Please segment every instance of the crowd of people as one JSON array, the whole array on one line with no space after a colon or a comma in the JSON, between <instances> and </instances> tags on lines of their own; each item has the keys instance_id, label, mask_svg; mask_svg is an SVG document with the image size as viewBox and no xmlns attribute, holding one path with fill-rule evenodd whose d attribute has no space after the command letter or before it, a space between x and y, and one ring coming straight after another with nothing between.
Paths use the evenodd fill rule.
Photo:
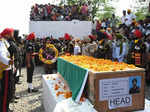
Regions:
<instances>
[{"instance_id":1,"label":"crowd of people","mask_svg":"<svg viewBox=\"0 0 150 112\"><path fill-rule=\"evenodd\" d=\"M71 6L67 5L62 6L58 6L49 4L41 5L43 4L35 4L35 5L31 7L30 18L31 21L70 21L74 19L75 19L83 21L87 21L91 19L91 9L92 9L89 1L88 3L84 3Z\"/></svg>"},{"instance_id":2,"label":"crowd of people","mask_svg":"<svg viewBox=\"0 0 150 112\"><path fill-rule=\"evenodd\" d=\"M65 55L84 55L91 56L97 58L109 59L113 61L124 62L129 64L133 64L139 67L142 67L146 69L146 81L150 82L150 41L150 16L146 16L144 20L136 21L136 17L130 10L126 10L128 11L123 11L123 15L121 19L121 25L118 20L113 13L112 18L105 19L101 21L97 20L93 25L93 29L92 34L87 36L82 39L76 38L67 33L64 36L57 39L55 37L37 38L34 33L29 34L24 40L18 36L18 31L10 28L7 28L2 31L0 37L0 67L2 68L0 71L0 112L7 112L9 108L9 103L18 97L15 94L15 84L19 83L19 78L21 75L21 66L26 65L27 70L27 74L28 92L30 93L39 91L34 89L32 85L32 81L35 64L38 65L42 65L45 69L46 74L57 72L56 49L58 53L58 56ZM69 6L59 7L53 6L49 4L45 6L45 8L50 6L50 16L43 14L42 18L40 17L41 13L38 7L43 8L44 6L40 6L36 4L32 9L34 17L41 18L39 19L50 19L51 15L58 13L55 8L68 9L63 7L67 7ZM39 59L39 53L40 49L43 49L42 56L47 60L52 60L50 64L46 64ZM73 10L77 10L77 6L75 6L70 9ZM72 12L72 16L76 17L76 16ZM53 47L46 47L50 45ZM58 14L62 14L63 11Z\"/></svg>"},{"instance_id":3,"label":"crowd of people","mask_svg":"<svg viewBox=\"0 0 150 112\"><path fill-rule=\"evenodd\" d=\"M142 20L136 21L136 16L129 10L125 11L124 9L123 14L123 15L121 19L121 24L119 24L119 20L118 20L113 13L112 18L108 18L101 21L97 20L95 25L93 25L93 28L92 35L86 36L88 37L83 37L83 39L76 39L74 38L70 35L66 33L64 37L57 39L48 37L45 39L38 40L40 39L36 40L41 42L39 43L43 43L43 47L47 41L48 41L55 46L58 50L60 55L68 53L70 54L79 55L77 54L83 55L94 56L92 57L100 58L109 59L113 61L125 62L129 64L133 64L139 67L142 67L146 69L146 78L149 82L150 78L150 73L149 75L150 69L150 62L145 59L149 59L149 55L150 49L149 50L150 42L150 16L146 16L144 20Z\"/></svg>"}]
</instances>

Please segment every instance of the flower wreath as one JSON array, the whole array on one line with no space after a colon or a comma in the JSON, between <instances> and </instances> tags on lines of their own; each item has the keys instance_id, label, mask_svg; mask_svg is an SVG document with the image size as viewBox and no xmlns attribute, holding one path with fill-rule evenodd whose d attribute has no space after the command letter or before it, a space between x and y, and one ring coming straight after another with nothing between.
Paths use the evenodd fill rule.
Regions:
<instances>
[{"instance_id":1,"label":"flower wreath","mask_svg":"<svg viewBox=\"0 0 150 112\"><path fill-rule=\"evenodd\" d=\"M47 60L49 59L44 58L43 53L44 53L44 49L42 47L39 51L39 58L42 62L46 64L50 64L54 63L53 59L51 60ZM55 47L55 46L51 44L47 44L46 47L47 48L52 48L53 49L55 53L55 57L53 58L57 58L58 56L58 51Z\"/></svg>"}]
</instances>

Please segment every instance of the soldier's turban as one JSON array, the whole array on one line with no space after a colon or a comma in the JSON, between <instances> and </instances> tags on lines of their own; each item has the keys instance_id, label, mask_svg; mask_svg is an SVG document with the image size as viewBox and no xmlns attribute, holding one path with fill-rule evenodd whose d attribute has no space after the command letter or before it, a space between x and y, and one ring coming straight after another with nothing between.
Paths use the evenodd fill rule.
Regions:
<instances>
[{"instance_id":1,"label":"soldier's turban","mask_svg":"<svg viewBox=\"0 0 150 112\"><path fill-rule=\"evenodd\" d=\"M34 37L36 37L34 32L30 33L27 37L27 40L32 40L36 38Z\"/></svg>"},{"instance_id":2,"label":"soldier's turban","mask_svg":"<svg viewBox=\"0 0 150 112\"><path fill-rule=\"evenodd\" d=\"M7 35L11 35L14 30L15 29L10 28L6 28L1 32L1 36L4 37Z\"/></svg>"}]
</instances>

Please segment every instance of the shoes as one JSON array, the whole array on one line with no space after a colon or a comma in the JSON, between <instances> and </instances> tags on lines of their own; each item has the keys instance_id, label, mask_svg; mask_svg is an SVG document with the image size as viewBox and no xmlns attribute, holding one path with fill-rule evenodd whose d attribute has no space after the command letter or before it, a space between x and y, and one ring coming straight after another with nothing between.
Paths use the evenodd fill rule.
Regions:
<instances>
[{"instance_id":1,"label":"shoes","mask_svg":"<svg viewBox=\"0 0 150 112\"><path fill-rule=\"evenodd\" d=\"M38 92L38 89L32 89L28 88L28 93L37 92Z\"/></svg>"},{"instance_id":2,"label":"shoes","mask_svg":"<svg viewBox=\"0 0 150 112\"><path fill-rule=\"evenodd\" d=\"M18 103L18 101L14 100L13 103Z\"/></svg>"},{"instance_id":3,"label":"shoes","mask_svg":"<svg viewBox=\"0 0 150 112\"><path fill-rule=\"evenodd\" d=\"M20 76L19 74L19 77L23 77L22 73Z\"/></svg>"},{"instance_id":4,"label":"shoes","mask_svg":"<svg viewBox=\"0 0 150 112\"><path fill-rule=\"evenodd\" d=\"M20 96L15 96L15 99L20 99Z\"/></svg>"},{"instance_id":5,"label":"shoes","mask_svg":"<svg viewBox=\"0 0 150 112\"><path fill-rule=\"evenodd\" d=\"M15 84L19 84L18 85L22 84L20 81Z\"/></svg>"},{"instance_id":6,"label":"shoes","mask_svg":"<svg viewBox=\"0 0 150 112\"><path fill-rule=\"evenodd\" d=\"M8 112L13 112L13 110L8 109Z\"/></svg>"}]
</instances>

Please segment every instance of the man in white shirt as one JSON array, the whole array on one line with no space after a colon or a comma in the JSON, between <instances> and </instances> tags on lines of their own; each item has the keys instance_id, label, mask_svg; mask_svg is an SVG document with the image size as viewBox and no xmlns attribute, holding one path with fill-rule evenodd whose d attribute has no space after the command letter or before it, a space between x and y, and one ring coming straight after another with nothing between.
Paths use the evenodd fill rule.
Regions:
<instances>
[{"instance_id":1,"label":"man in white shirt","mask_svg":"<svg viewBox=\"0 0 150 112\"><path fill-rule=\"evenodd\" d=\"M126 49L127 51L127 45L124 40L123 38L125 38L119 33L116 34L116 40L112 43L113 53L112 51L113 55L112 53L113 59L115 62L117 60L119 62L123 62L125 57L127 53Z\"/></svg>"},{"instance_id":2,"label":"man in white shirt","mask_svg":"<svg viewBox=\"0 0 150 112\"><path fill-rule=\"evenodd\" d=\"M128 26L130 26L132 23L134 19L135 21L136 17L133 13L132 14L130 9L128 9L125 21L125 24Z\"/></svg>"},{"instance_id":3,"label":"man in white shirt","mask_svg":"<svg viewBox=\"0 0 150 112\"><path fill-rule=\"evenodd\" d=\"M121 19L122 24L125 24L126 16L126 12L127 11L123 10L123 15Z\"/></svg>"},{"instance_id":4,"label":"man in white shirt","mask_svg":"<svg viewBox=\"0 0 150 112\"><path fill-rule=\"evenodd\" d=\"M12 75L11 65L13 65L13 60L10 59L10 54L8 50L9 46L10 46L8 42L7 43L7 39L13 36L13 29L7 28L6 29L5 28L1 34L0 41L0 69L1 67L0 71L1 69L0 80L0 112L8 112L9 108L9 104L11 99L11 93L12 87L11 89L12 85L10 80L10 76Z\"/></svg>"},{"instance_id":5,"label":"man in white shirt","mask_svg":"<svg viewBox=\"0 0 150 112\"><path fill-rule=\"evenodd\" d=\"M79 44L79 40L75 40L74 53L74 55L79 55L81 53L81 49Z\"/></svg>"}]
</instances>

